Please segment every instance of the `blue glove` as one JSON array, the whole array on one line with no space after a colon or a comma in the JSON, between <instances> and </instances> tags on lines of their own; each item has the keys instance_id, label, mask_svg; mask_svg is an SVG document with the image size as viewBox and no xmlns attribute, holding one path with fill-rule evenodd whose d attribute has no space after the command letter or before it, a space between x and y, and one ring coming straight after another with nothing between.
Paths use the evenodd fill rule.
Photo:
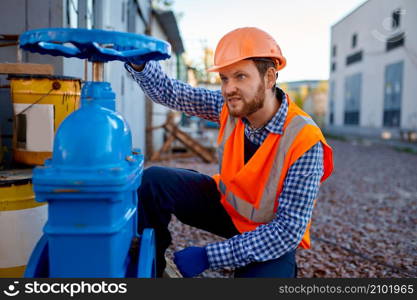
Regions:
<instances>
[{"instance_id":1,"label":"blue glove","mask_svg":"<svg viewBox=\"0 0 417 300\"><path fill-rule=\"evenodd\" d=\"M152 54L138 55L130 55L126 56L123 60L128 63L133 64L138 66L146 64L147 62L152 60L157 61L166 59L170 57L170 55L169 54L151 53ZM142 50L138 50L139 52L143 52Z\"/></svg>"},{"instance_id":2,"label":"blue glove","mask_svg":"<svg viewBox=\"0 0 417 300\"><path fill-rule=\"evenodd\" d=\"M125 66L127 65L135 71L139 72L143 71L143 70L145 67L145 63L141 64L133 64L129 62L125 62Z\"/></svg>"},{"instance_id":3,"label":"blue glove","mask_svg":"<svg viewBox=\"0 0 417 300\"><path fill-rule=\"evenodd\" d=\"M193 277L198 275L205 270L209 268L209 263L208 258L205 247L189 247L174 253L174 262L177 266L181 274L185 277Z\"/></svg>"},{"instance_id":4,"label":"blue glove","mask_svg":"<svg viewBox=\"0 0 417 300\"><path fill-rule=\"evenodd\" d=\"M133 57L135 58L127 58L126 62L130 64L133 64L139 66L145 64L146 64L147 60L145 60L139 57L139 58L137 57Z\"/></svg>"}]
</instances>

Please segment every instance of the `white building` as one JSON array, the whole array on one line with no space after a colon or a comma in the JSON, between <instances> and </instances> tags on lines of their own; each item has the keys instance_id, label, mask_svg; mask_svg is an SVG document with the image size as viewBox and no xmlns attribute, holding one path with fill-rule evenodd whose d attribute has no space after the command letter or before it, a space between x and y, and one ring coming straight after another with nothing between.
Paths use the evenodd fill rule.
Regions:
<instances>
[{"instance_id":1,"label":"white building","mask_svg":"<svg viewBox=\"0 0 417 300\"><path fill-rule=\"evenodd\" d=\"M405 131L417 131L417 0L369 0L331 27L331 42L329 103L327 120L327 131L338 134L351 134L365 136L381 136L397 138Z\"/></svg>"}]
</instances>

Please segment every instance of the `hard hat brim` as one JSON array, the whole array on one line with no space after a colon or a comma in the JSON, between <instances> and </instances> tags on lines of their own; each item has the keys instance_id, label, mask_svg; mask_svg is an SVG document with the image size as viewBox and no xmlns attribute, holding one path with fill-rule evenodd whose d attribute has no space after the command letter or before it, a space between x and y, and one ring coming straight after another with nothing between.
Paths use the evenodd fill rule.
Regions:
<instances>
[{"instance_id":1,"label":"hard hat brim","mask_svg":"<svg viewBox=\"0 0 417 300\"><path fill-rule=\"evenodd\" d=\"M266 55L252 56L248 57L240 58L230 61L218 66L215 65L207 69L207 72L217 72L221 69L223 68L231 65L245 59L260 57L268 57L268 54L264 54ZM281 70L282 69L286 66L286 59L283 57L279 58L271 57L276 59L280 62L279 63L277 67L277 71Z\"/></svg>"}]
</instances>

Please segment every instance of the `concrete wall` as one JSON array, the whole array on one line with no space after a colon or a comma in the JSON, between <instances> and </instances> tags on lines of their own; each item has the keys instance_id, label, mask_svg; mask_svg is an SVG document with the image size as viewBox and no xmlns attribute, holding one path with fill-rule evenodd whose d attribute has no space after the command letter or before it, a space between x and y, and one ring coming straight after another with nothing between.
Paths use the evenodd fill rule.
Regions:
<instances>
[{"instance_id":1,"label":"concrete wall","mask_svg":"<svg viewBox=\"0 0 417 300\"><path fill-rule=\"evenodd\" d=\"M417 86L415 82L417 75L417 1L411 0L369 0L331 28L331 46L336 45L337 49L336 57L330 57L331 63L336 63L336 70L330 73L329 81L334 83L334 97L329 93L330 101L334 101L334 127L344 127L349 128L353 132L367 132L374 135L378 135L385 129L397 134L401 128L412 128L417 129ZM400 61L404 61L400 128L386 128L383 125L385 80L385 72L386 66ZM345 96L345 81L347 77L357 73L362 73L360 113L359 126L344 126ZM386 40L399 32L404 32L405 38L405 45L386 52ZM346 66L346 57L360 50L364 53L361 61ZM402 9L401 19L399 28L393 29L391 25L392 21L391 16L396 9ZM351 42L353 33L357 34L357 46L352 48ZM329 127L329 113L326 120Z\"/></svg>"}]
</instances>

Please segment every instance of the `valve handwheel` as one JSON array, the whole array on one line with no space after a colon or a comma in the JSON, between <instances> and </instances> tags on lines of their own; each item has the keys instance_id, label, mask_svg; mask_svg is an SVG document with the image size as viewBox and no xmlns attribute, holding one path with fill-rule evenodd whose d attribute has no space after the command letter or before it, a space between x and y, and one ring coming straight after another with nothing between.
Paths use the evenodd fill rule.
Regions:
<instances>
[{"instance_id":1,"label":"valve handwheel","mask_svg":"<svg viewBox=\"0 0 417 300\"><path fill-rule=\"evenodd\" d=\"M144 62L150 60L162 60L170 57L171 48L169 43L149 36L139 34L93 29L46 28L27 31L20 36L20 47L31 52L56 56L75 57L82 59L87 59L93 62L106 62L116 60L128 62Z\"/></svg>"}]
</instances>

